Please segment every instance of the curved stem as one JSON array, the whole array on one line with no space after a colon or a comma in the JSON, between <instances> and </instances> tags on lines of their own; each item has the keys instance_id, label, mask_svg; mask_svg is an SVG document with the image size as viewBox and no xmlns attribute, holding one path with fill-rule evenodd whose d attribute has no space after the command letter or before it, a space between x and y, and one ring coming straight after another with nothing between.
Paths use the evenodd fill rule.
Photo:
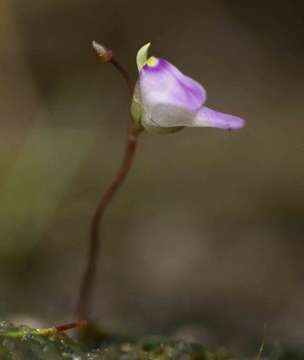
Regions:
<instances>
[{"instance_id":1,"label":"curved stem","mask_svg":"<svg viewBox=\"0 0 304 360\"><path fill-rule=\"evenodd\" d=\"M96 274L100 251L100 242L99 235L102 218L107 208L117 191L121 186L125 179L132 165L137 145L138 136L142 129L136 129L131 122L128 130L125 150L122 162L116 175L103 195L96 209L92 219L90 227L89 250L85 269L82 281L76 310L79 319L89 319L89 310L92 294L93 286ZM112 53L111 52L108 60L119 72L126 81L131 95L132 97L133 90L133 86L130 80L127 72L122 65L113 58Z\"/></svg>"},{"instance_id":2,"label":"curved stem","mask_svg":"<svg viewBox=\"0 0 304 360\"><path fill-rule=\"evenodd\" d=\"M110 61L113 66L115 67L125 80L127 84L130 95L132 98L133 93L133 89L134 87L129 77L128 73L122 65L113 57L112 57Z\"/></svg>"},{"instance_id":3,"label":"curved stem","mask_svg":"<svg viewBox=\"0 0 304 360\"><path fill-rule=\"evenodd\" d=\"M77 308L77 314L79 319L89 319L89 307L92 295L93 284L95 279L100 250L99 232L102 219L107 208L117 191L124 181L132 165L137 145L138 135L141 132L130 127L127 137L127 142L122 163L116 175L104 194L95 211L90 227L90 245L85 272L83 278L81 286Z\"/></svg>"}]
</instances>

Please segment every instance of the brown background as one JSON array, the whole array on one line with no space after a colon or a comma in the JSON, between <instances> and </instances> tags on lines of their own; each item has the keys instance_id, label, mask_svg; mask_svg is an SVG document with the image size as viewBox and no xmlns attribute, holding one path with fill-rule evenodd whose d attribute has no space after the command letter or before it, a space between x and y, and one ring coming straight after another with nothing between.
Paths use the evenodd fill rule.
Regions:
<instances>
[{"instance_id":1,"label":"brown background","mask_svg":"<svg viewBox=\"0 0 304 360\"><path fill-rule=\"evenodd\" d=\"M103 238L102 255L94 299L94 314L107 329L130 334L167 333L197 339L211 345L247 346L256 335L259 340L265 321L268 325L266 335L273 342L302 344L304 312L303 179L304 124L303 119L304 6L302 1L177 1L70 0L0 0L0 167L0 279L1 283L0 314L2 318L23 319L27 316L47 324L71 320L85 255L88 224L102 191L110 180L120 160L128 117L128 99L124 84L111 66L98 64L91 48L93 38L109 47L136 77L135 54L140 46L151 40L153 54L166 58L208 88L208 106L245 117L247 127L240 132L228 133L214 129L187 129L173 136L142 135L134 169L123 189L107 213L102 234Z\"/></svg>"}]
</instances>

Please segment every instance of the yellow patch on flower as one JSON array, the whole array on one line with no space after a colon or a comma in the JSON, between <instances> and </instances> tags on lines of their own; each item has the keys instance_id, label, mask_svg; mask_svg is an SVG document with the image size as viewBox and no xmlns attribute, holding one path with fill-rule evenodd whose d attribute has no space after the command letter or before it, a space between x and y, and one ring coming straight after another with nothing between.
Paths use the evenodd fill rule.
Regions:
<instances>
[{"instance_id":1,"label":"yellow patch on flower","mask_svg":"<svg viewBox=\"0 0 304 360\"><path fill-rule=\"evenodd\" d=\"M146 62L147 65L151 67L153 67L157 66L158 62L158 59L155 57L153 56L149 58Z\"/></svg>"}]
</instances>

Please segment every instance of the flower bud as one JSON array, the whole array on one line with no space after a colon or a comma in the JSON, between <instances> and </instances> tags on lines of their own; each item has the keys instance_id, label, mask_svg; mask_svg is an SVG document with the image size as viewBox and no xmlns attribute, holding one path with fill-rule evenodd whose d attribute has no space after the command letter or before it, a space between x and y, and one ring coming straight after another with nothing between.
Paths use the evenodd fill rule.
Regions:
<instances>
[{"instance_id":1,"label":"flower bud","mask_svg":"<svg viewBox=\"0 0 304 360\"><path fill-rule=\"evenodd\" d=\"M107 48L93 40L92 45L99 59L103 61L103 62L107 62L111 61L112 57L112 51L107 49Z\"/></svg>"}]
</instances>

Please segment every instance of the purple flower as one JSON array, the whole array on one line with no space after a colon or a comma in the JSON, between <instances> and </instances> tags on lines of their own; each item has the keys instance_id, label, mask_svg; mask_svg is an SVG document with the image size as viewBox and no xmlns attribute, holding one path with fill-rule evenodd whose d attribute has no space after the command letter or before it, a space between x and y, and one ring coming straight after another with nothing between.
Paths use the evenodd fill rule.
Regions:
<instances>
[{"instance_id":1,"label":"purple flower","mask_svg":"<svg viewBox=\"0 0 304 360\"><path fill-rule=\"evenodd\" d=\"M206 92L204 88L194 80L180 72L176 67L164 59L153 57L148 58L147 53L150 43L140 49L137 55L137 63L139 71L139 79L135 88L131 111L135 121L149 131L164 132L170 132L178 130L184 127L212 127L230 130L236 130L242 128L245 122L242 118L216 111L204 106L206 99Z\"/></svg>"}]
</instances>

